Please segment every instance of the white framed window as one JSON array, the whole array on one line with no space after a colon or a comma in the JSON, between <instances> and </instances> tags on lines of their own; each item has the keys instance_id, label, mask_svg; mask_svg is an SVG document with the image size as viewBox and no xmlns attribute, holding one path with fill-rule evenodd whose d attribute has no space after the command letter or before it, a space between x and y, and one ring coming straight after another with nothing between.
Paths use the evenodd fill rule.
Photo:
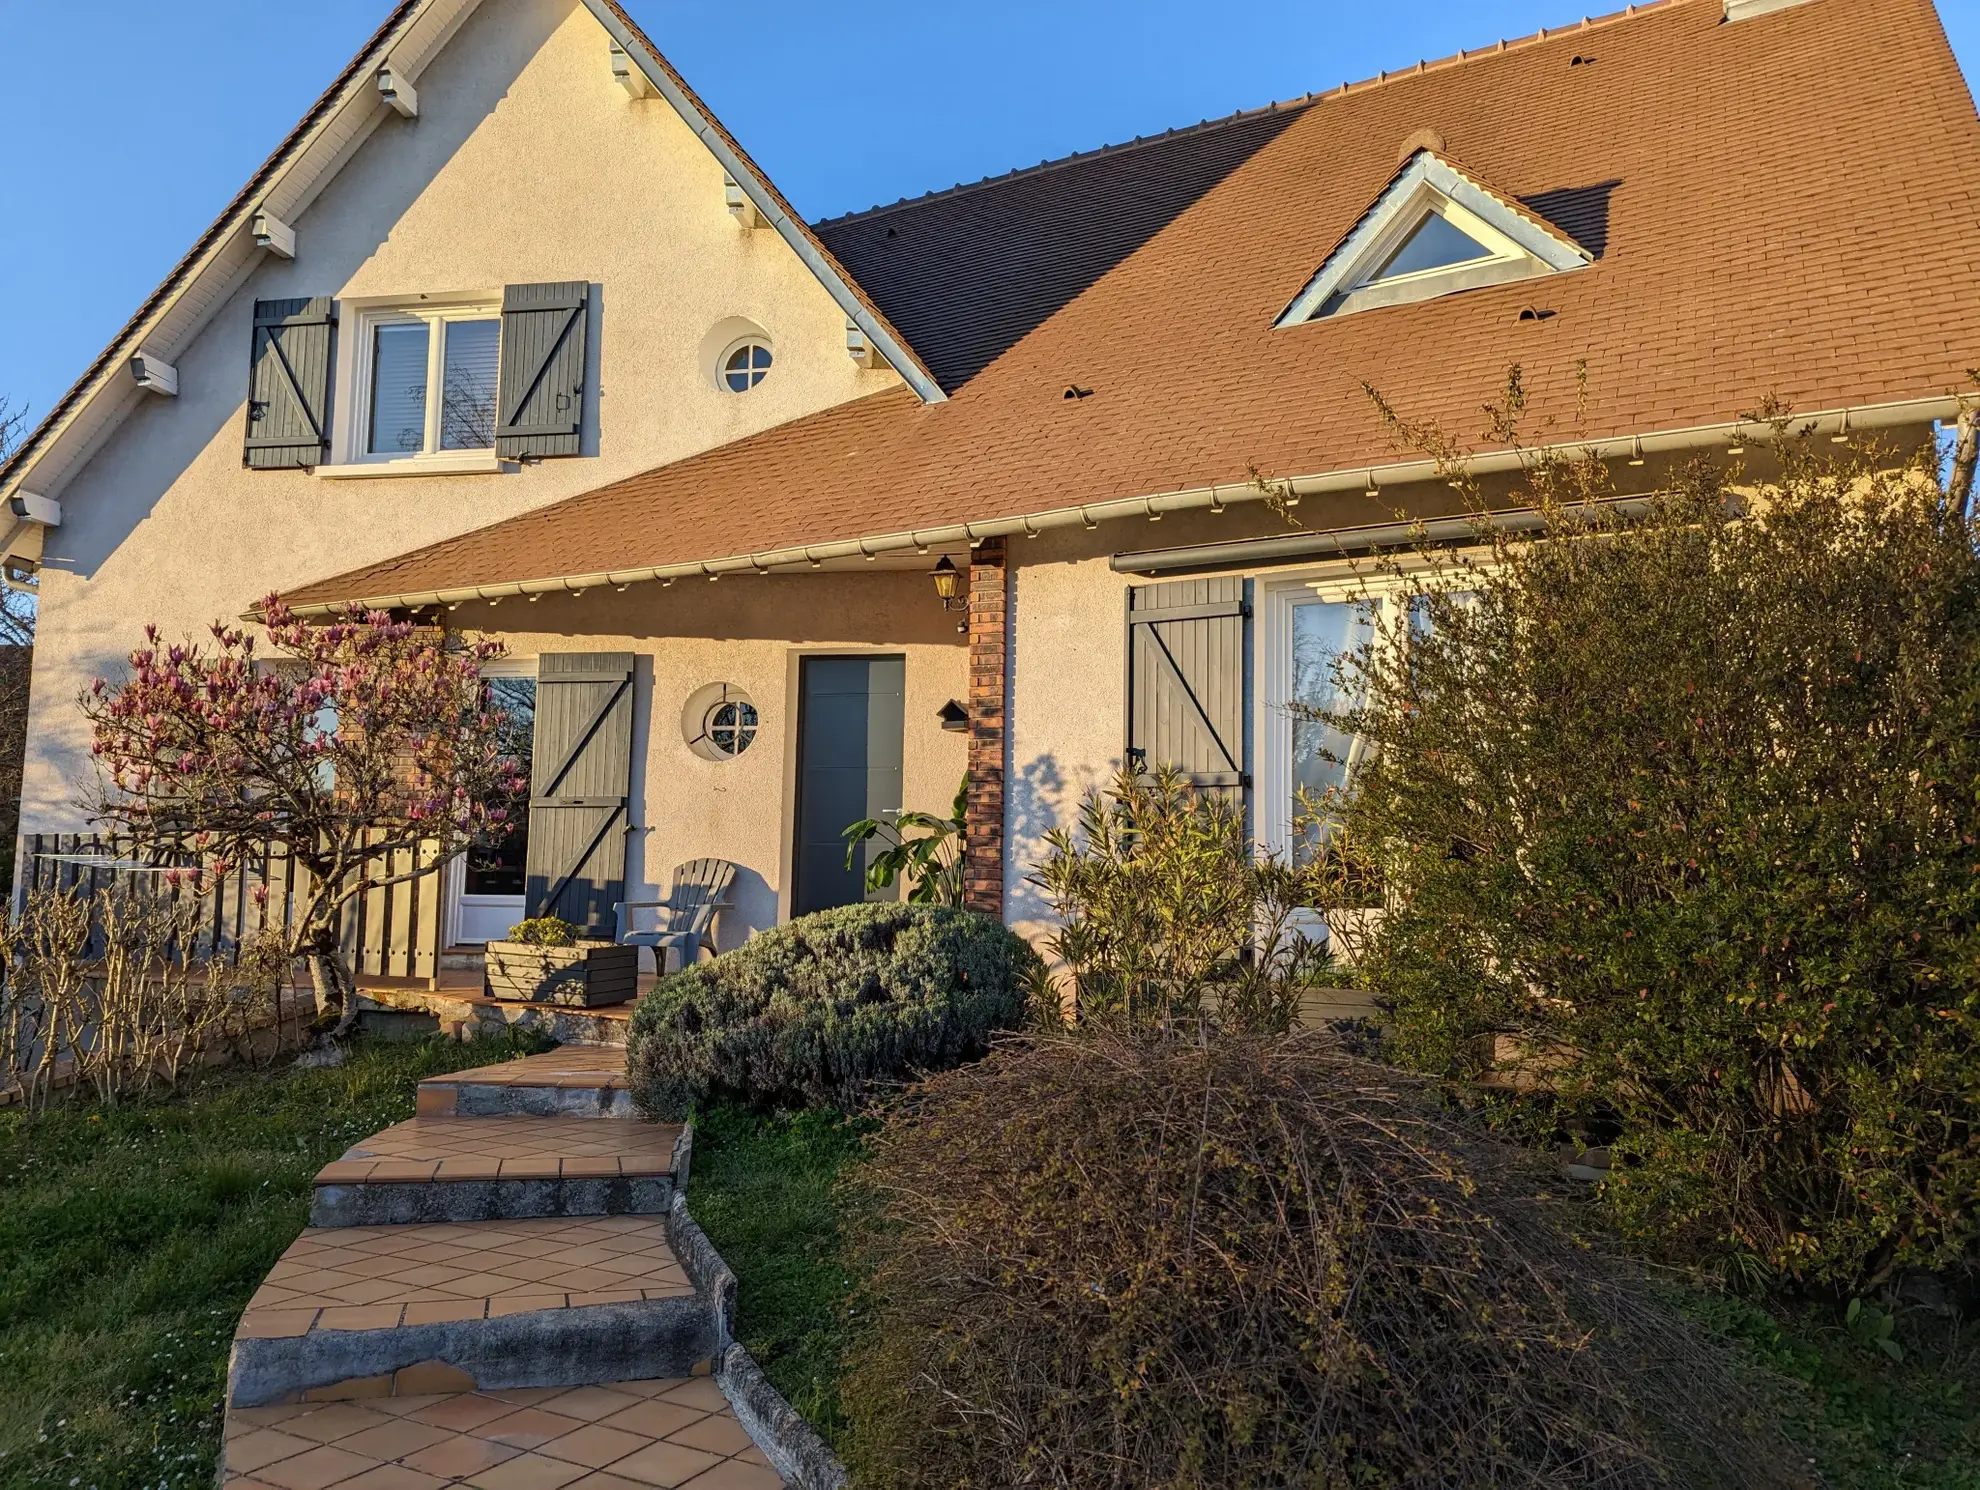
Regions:
<instances>
[{"instance_id":1,"label":"white framed window","mask_svg":"<svg viewBox=\"0 0 1980 1490\"><path fill-rule=\"evenodd\" d=\"M765 338L751 336L738 341L725 352L720 362L719 385L726 391L739 394L748 393L761 383L770 371L773 361L772 348Z\"/></svg>"},{"instance_id":2,"label":"white framed window","mask_svg":"<svg viewBox=\"0 0 1980 1490\"><path fill-rule=\"evenodd\" d=\"M1367 742L1311 715L1310 710L1343 711L1362 706L1366 698L1344 696L1335 675L1335 660L1370 644L1406 646L1429 628L1429 610L1397 579L1374 580L1325 571L1260 582L1262 629L1254 726L1260 761L1255 827L1261 849L1299 859L1318 844L1319 826L1304 819L1332 793L1345 792L1368 753Z\"/></svg>"},{"instance_id":3,"label":"white framed window","mask_svg":"<svg viewBox=\"0 0 1980 1490\"><path fill-rule=\"evenodd\" d=\"M341 459L353 465L456 466L481 463L495 469L502 316L499 299L439 303L379 304L357 307L343 341L345 399L341 402Z\"/></svg>"}]
</instances>

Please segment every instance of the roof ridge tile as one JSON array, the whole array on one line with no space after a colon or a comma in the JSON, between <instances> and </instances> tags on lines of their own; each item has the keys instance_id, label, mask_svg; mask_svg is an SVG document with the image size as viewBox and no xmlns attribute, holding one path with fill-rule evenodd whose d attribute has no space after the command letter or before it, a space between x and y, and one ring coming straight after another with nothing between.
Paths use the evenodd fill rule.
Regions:
<instances>
[{"instance_id":1,"label":"roof ridge tile","mask_svg":"<svg viewBox=\"0 0 1980 1490\"><path fill-rule=\"evenodd\" d=\"M1538 31L1475 49L1461 48L1457 53L1356 80L1347 80L1323 90L1246 109L1153 134L1101 145L982 178L811 221L813 229L836 228L901 210L924 205L1183 137L1193 136L1285 110L1301 108L1449 68L1503 55L1510 51L1605 27L1702 0L1638 0L1617 11L1583 18L1576 24Z\"/></svg>"}]
</instances>

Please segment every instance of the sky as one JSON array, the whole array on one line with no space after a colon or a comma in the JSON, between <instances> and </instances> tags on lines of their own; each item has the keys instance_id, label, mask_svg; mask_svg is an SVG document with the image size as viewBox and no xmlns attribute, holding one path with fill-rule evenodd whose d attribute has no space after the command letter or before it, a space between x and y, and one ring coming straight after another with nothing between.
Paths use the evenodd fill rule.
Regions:
<instances>
[{"instance_id":1,"label":"sky","mask_svg":"<svg viewBox=\"0 0 1980 1490\"><path fill-rule=\"evenodd\" d=\"M810 218L825 217L1312 91L1620 7L1620 0L1121 0L828 0L627 0L629 10L799 209ZM0 393L38 417L82 371L381 21L391 0L93 0L88 4L0 0ZM1980 75L1980 0L1936 0L1969 82Z\"/></svg>"}]
</instances>

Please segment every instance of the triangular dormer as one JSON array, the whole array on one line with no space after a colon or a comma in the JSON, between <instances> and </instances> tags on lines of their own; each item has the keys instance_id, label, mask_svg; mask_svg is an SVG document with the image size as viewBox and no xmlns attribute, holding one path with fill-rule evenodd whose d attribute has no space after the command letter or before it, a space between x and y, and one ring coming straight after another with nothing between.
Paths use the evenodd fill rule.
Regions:
<instances>
[{"instance_id":1,"label":"triangular dormer","mask_svg":"<svg viewBox=\"0 0 1980 1490\"><path fill-rule=\"evenodd\" d=\"M1384 191L1275 323L1285 326L1578 269L1593 261L1589 251L1530 211L1484 185L1430 149L1418 149L1405 161Z\"/></svg>"}]
</instances>

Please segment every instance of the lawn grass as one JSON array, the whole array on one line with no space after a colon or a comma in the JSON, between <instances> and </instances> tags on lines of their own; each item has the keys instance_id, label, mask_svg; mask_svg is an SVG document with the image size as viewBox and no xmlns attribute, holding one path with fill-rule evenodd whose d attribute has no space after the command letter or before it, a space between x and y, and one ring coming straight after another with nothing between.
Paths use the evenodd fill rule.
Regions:
<instances>
[{"instance_id":1,"label":"lawn grass","mask_svg":"<svg viewBox=\"0 0 1980 1490\"><path fill-rule=\"evenodd\" d=\"M1773 1374L1783 1427L1811 1458L1832 1490L1980 1490L1980 1344L1970 1327L1917 1311L1900 1312L1895 1336L1904 1354L1896 1361L1846 1325L1842 1309L1832 1304L1781 1305L1769 1310L1738 1298L1689 1292L1680 1302L1686 1313L1733 1342L1749 1358Z\"/></svg>"},{"instance_id":2,"label":"lawn grass","mask_svg":"<svg viewBox=\"0 0 1980 1490\"><path fill-rule=\"evenodd\" d=\"M505 1040L458 1044L437 1039L407 1044L359 1043L341 1068L226 1072L196 1078L178 1094L108 1106L73 1104L36 1117L0 1109L0 1488L209 1486L213 1483L228 1349L239 1314L269 1268L306 1222L313 1173L357 1140L412 1114L415 1085L424 1076L520 1055L536 1048Z\"/></svg>"},{"instance_id":3,"label":"lawn grass","mask_svg":"<svg viewBox=\"0 0 1980 1490\"><path fill-rule=\"evenodd\" d=\"M864 1124L822 1110L769 1117L725 1107L698 1114L688 1193L690 1212L738 1278L736 1334L780 1392L830 1442L842 1429L837 1386L840 1362L853 1328L850 1300L855 1282L842 1257L844 1215L837 1185L843 1170L857 1159Z\"/></svg>"}]
</instances>

